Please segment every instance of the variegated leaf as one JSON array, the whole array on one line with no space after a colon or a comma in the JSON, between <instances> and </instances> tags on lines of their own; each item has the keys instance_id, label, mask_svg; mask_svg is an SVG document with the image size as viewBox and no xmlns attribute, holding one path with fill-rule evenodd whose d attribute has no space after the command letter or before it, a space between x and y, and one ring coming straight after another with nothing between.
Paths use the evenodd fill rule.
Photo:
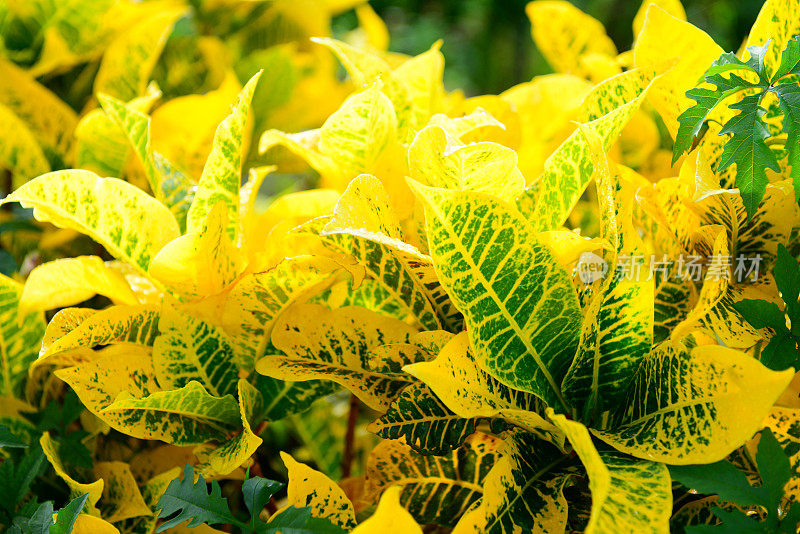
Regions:
<instances>
[{"instance_id":1,"label":"variegated leaf","mask_svg":"<svg viewBox=\"0 0 800 534\"><path fill-rule=\"evenodd\" d=\"M137 306L115 306L91 314L87 313L78 318L80 322L68 330L62 330L54 317L54 324L48 327L39 358L45 358L56 353L79 348L93 348L99 346L122 343L140 345L149 347L153 345L158 333L159 310L153 306L141 305ZM65 310L58 315L69 312Z\"/></svg>"},{"instance_id":2,"label":"variegated leaf","mask_svg":"<svg viewBox=\"0 0 800 534\"><path fill-rule=\"evenodd\" d=\"M185 230L187 213L194 196L194 184L191 179L174 166L165 158L151 149L150 117L133 106L124 103L108 95L101 94L97 96L106 113L125 134L136 155L143 166L150 188L158 199L168 206L175 217L181 229Z\"/></svg>"},{"instance_id":3,"label":"variegated leaf","mask_svg":"<svg viewBox=\"0 0 800 534\"><path fill-rule=\"evenodd\" d=\"M227 234L235 244L238 230L239 191L241 184L242 163L245 133L252 97L261 74L256 74L247 83L240 94L232 112L218 127L214 137L214 142L187 215L187 232L199 232L209 213L216 204L221 202L226 206L228 214Z\"/></svg>"},{"instance_id":4,"label":"variegated leaf","mask_svg":"<svg viewBox=\"0 0 800 534\"><path fill-rule=\"evenodd\" d=\"M319 379L331 380L349 389L366 404L376 410L386 410L393 399L411 380L400 371L403 365L416 362L423 351L410 343L415 330L399 320L384 317L363 308L351 307L330 310L318 305L296 304L281 314L276 321L272 336L272 345L284 354L267 355L256 363L256 369L259 373L285 380L301 381Z\"/></svg>"},{"instance_id":5,"label":"variegated leaf","mask_svg":"<svg viewBox=\"0 0 800 534\"><path fill-rule=\"evenodd\" d=\"M119 461L104 461L95 463L94 468L94 475L104 481L100 510L104 519L110 522L117 522L131 518L153 514L145 502L137 483L127 463Z\"/></svg>"},{"instance_id":6,"label":"variegated leaf","mask_svg":"<svg viewBox=\"0 0 800 534\"><path fill-rule=\"evenodd\" d=\"M125 101L131 100L143 93L155 65L177 20L186 13L184 9L172 7L144 18L117 36L109 45L104 54L94 82L94 94L105 93Z\"/></svg>"},{"instance_id":7,"label":"variegated leaf","mask_svg":"<svg viewBox=\"0 0 800 534\"><path fill-rule=\"evenodd\" d=\"M60 455L60 446L58 441L52 439L49 432L46 431L40 435L39 441L46 458L54 470L57 476L62 479L69 489L70 498L75 498L87 494L86 509L89 514L99 515L96 505L100 499L104 489L104 479L99 479L91 483L81 483L77 481L68 474Z\"/></svg>"},{"instance_id":8,"label":"variegated leaf","mask_svg":"<svg viewBox=\"0 0 800 534\"><path fill-rule=\"evenodd\" d=\"M443 455L460 446L468 436L474 432L479 421L479 418L464 418L451 411L436 395L429 386L422 384L411 384L394 400L385 414L366 428L386 439L404 439L414 450L422 454Z\"/></svg>"},{"instance_id":9,"label":"variegated leaf","mask_svg":"<svg viewBox=\"0 0 800 534\"><path fill-rule=\"evenodd\" d=\"M724 458L751 437L761 427L764 417L792 379L793 369L780 372L771 371L745 353L717 345L699 346L691 350L666 342L652 350L643 360L630 386L626 400L608 416L599 428L593 430L595 435L618 450L642 458L678 465L715 462Z\"/></svg>"},{"instance_id":10,"label":"variegated leaf","mask_svg":"<svg viewBox=\"0 0 800 534\"><path fill-rule=\"evenodd\" d=\"M36 138L27 125L6 106L0 103L0 124L4 125L5 134L0 139L0 163L4 169L8 169L13 175L13 184L20 185L41 174L48 173L52 168Z\"/></svg>"},{"instance_id":11,"label":"variegated leaf","mask_svg":"<svg viewBox=\"0 0 800 534\"><path fill-rule=\"evenodd\" d=\"M234 346L221 329L189 315L182 313L170 306L164 306L158 322L159 334L153 345L153 365L158 381L162 388L179 389L193 380L203 384L211 395L219 396L236 393L238 377L238 364L243 359L241 354L237 355Z\"/></svg>"},{"instance_id":12,"label":"variegated leaf","mask_svg":"<svg viewBox=\"0 0 800 534\"><path fill-rule=\"evenodd\" d=\"M244 379L240 379L237 386L239 415L241 430L232 437L219 445L201 445L193 450L200 463L197 471L204 472L206 476L226 476L239 467L247 462L261 444L263 440L253 432L252 427L258 420L264 409L264 401L259 391Z\"/></svg>"},{"instance_id":13,"label":"variegated leaf","mask_svg":"<svg viewBox=\"0 0 800 534\"><path fill-rule=\"evenodd\" d=\"M570 420L562 415L556 415L550 410L550 420L564 431L588 473L592 500L591 515L585 533L590 534L604 534L608 532L628 532L660 534L668 534L672 503L671 480L666 466L655 462L634 458L614 450L598 451L587 428L579 422Z\"/></svg>"},{"instance_id":14,"label":"variegated leaf","mask_svg":"<svg viewBox=\"0 0 800 534\"><path fill-rule=\"evenodd\" d=\"M153 392L143 397L134 396L128 391L123 391L109 404L101 409L98 415L113 427L127 434L140 439L155 439L178 445L187 445L198 444L214 439L219 440L236 427L239 422L239 410L236 402L231 396L217 397L210 395L199 382L192 381L182 388L174 390Z\"/></svg>"},{"instance_id":15,"label":"variegated leaf","mask_svg":"<svg viewBox=\"0 0 800 534\"><path fill-rule=\"evenodd\" d=\"M402 486L401 503L420 523L453 526L458 520L483 493L483 482L497 458L497 450L502 442L496 438L480 433L475 433L459 448L444 456L425 456L417 454L408 446L399 441L383 441L374 449L367 463L367 497L376 500L379 493L392 486Z\"/></svg>"},{"instance_id":16,"label":"variegated leaf","mask_svg":"<svg viewBox=\"0 0 800 534\"><path fill-rule=\"evenodd\" d=\"M535 228L540 231L553 230L562 225L567 218L588 185L593 173L592 150L583 134L576 129L546 161L543 174L529 186L517 201L520 210ZM650 67L628 71L609 79L597 86L584 98L581 111L582 119L590 121L585 124L596 132L602 140L604 150L610 149L622 130L641 105L655 77L655 69Z\"/></svg>"},{"instance_id":17,"label":"variegated leaf","mask_svg":"<svg viewBox=\"0 0 800 534\"><path fill-rule=\"evenodd\" d=\"M457 324L452 305L446 297L442 298L438 291L438 284L431 280L433 268L430 258L404 242L399 221L391 209L388 195L378 180L369 175L360 175L351 182L337 204L333 216L325 225L320 234L325 242L335 249L346 254L352 254L365 269L369 275L405 307L407 313L417 318L422 326L435 331L444 325L451 328Z\"/></svg>"},{"instance_id":18,"label":"variegated leaf","mask_svg":"<svg viewBox=\"0 0 800 534\"><path fill-rule=\"evenodd\" d=\"M312 517L326 518L346 531L350 531L356 526L355 513L352 503L338 485L324 474L296 461L287 453L281 451L280 456L288 471L288 478L287 497L288 505L298 508L310 508Z\"/></svg>"},{"instance_id":19,"label":"variegated leaf","mask_svg":"<svg viewBox=\"0 0 800 534\"><path fill-rule=\"evenodd\" d=\"M562 384L564 394L588 422L596 414L616 405L624 396L642 357L651 349L653 336L653 318L654 282L642 273L629 276L616 270L626 259L633 270L638 257L644 257L644 246L632 222L631 213L633 194L620 178L615 167L609 164L600 137L587 126L581 126L580 130L586 137L592 153L593 166L597 177L597 186L602 222L602 237L611 243L612 251L604 260L615 269L608 273L585 310L580 344L576 355Z\"/></svg>"},{"instance_id":20,"label":"variegated leaf","mask_svg":"<svg viewBox=\"0 0 800 534\"><path fill-rule=\"evenodd\" d=\"M20 386L26 375L30 366L36 359L37 350L45 331L45 325L44 318L41 313L26 313L20 309L20 302L23 289L22 285L10 278L0 275L0 349L0 396L12 397L21 393Z\"/></svg>"},{"instance_id":21,"label":"variegated leaf","mask_svg":"<svg viewBox=\"0 0 800 534\"><path fill-rule=\"evenodd\" d=\"M425 383L450 410L464 418L498 418L536 433L556 436L561 433L539 414L545 409L542 401L534 395L525 391L512 389L496 379L480 367L471 354L467 333L462 332L451 339L441 350L435 360L406 366L405 371Z\"/></svg>"},{"instance_id":22,"label":"variegated leaf","mask_svg":"<svg viewBox=\"0 0 800 534\"><path fill-rule=\"evenodd\" d=\"M79 170L67 170L45 174L27 183L5 198L2 203L19 202L25 207L32 207L36 218L63 228L71 228L87 235L105 247L114 256L129 263L138 269L142 274L146 274L151 260L162 246L179 235L179 229L174 217L165 206L133 185L114 178L101 178L91 172Z\"/></svg>"},{"instance_id":23,"label":"variegated leaf","mask_svg":"<svg viewBox=\"0 0 800 534\"><path fill-rule=\"evenodd\" d=\"M521 194L525 184L524 177L517 167L517 156L514 151L496 143L484 142L464 144L449 134L441 126L427 126L418 133L408 149L409 169L411 178L425 185L458 190L478 191L494 195L503 200L512 202Z\"/></svg>"},{"instance_id":24,"label":"variegated leaf","mask_svg":"<svg viewBox=\"0 0 800 534\"><path fill-rule=\"evenodd\" d=\"M581 316L577 297L567 274L557 263L548 248L538 243L531 227L513 207L486 194L431 188L412 182L413 188L426 206L426 221L433 260L439 279L456 306L465 316L471 345L481 366L507 386L533 393L552 405L565 404L559 386L577 347Z\"/></svg>"},{"instance_id":25,"label":"variegated leaf","mask_svg":"<svg viewBox=\"0 0 800 534\"><path fill-rule=\"evenodd\" d=\"M510 435L499 450L500 457L484 479L484 494L473 514L473 532L483 532L489 534L503 534L521 531L545 534L560 534L565 531L567 520L567 502L562 492L570 476L568 472L572 459L550 444L540 440L530 433L519 432Z\"/></svg>"}]
</instances>

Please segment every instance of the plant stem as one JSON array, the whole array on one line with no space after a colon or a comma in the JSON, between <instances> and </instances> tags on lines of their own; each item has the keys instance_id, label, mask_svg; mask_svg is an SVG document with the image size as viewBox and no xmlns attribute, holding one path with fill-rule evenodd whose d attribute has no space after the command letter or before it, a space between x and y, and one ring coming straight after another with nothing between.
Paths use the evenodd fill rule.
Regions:
<instances>
[{"instance_id":1,"label":"plant stem","mask_svg":"<svg viewBox=\"0 0 800 534\"><path fill-rule=\"evenodd\" d=\"M355 430L359 412L359 406L360 402L356 396L351 394L347 428L345 438L344 448L341 467L342 471L342 478L348 478L351 474L352 463L354 452Z\"/></svg>"}]
</instances>

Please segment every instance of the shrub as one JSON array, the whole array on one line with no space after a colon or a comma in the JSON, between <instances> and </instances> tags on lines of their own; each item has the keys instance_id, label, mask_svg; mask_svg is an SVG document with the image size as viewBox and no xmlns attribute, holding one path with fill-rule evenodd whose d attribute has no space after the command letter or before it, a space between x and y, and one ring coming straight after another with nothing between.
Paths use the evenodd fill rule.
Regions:
<instances>
[{"instance_id":1,"label":"shrub","mask_svg":"<svg viewBox=\"0 0 800 534\"><path fill-rule=\"evenodd\" d=\"M170 54L150 45L139 61L117 62L116 27L74 63L102 55L90 98L100 106L85 113L59 160L25 167L20 156L55 150L38 132L44 103L69 108L34 78L64 20L49 21L41 50L8 57L29 68L4 67L28 85L6 84L26 99L7 110L29 133L6 140L14 189L3 202L31 208L39 238L75 247L30 270L24 284L5 277L3 446L29 445L36 454L8 459L0 467L18 490L4 520L29 529L50 525L52 508L24 498L45 457L73 500L65 509L112 532L227 525L249 532L422 532L422 526L459 532L796 532L798 399L796 379L798 282L795 89L800 19L792 2L767 0L739 57L725 52L687 21L678 2L645 2L635 20L634 50L620 54L599 23L566 2L536 0L526 7L538 48L557 72L511 88L503 94L466 98L443 88L440 42L414 58L386 52L380 21L363 5L357 11L369 43L315 37L314 59L332 51L350 80L313 99L298 83L280 103L299 115L286 127L275 119L274 99L287 75L247 45L271 9L200 4L192 13L198 28ZM151 111L159 94L146 83L154 74L173 94L208 88L213 70L176 79L172 69L201 54L213 67L218 52L204 56L203 17L222 16L220 47L229 46L235 73L251 76L203 149L188 145L155 117L180 96ZM304 161L317 174L319 187L274 197L264 210L257 195L274 177L301 169ZM152 30L143 43L163 42L180 14L158 1L129 7L158 15L141 20ZM336 107L318 126L289 103ZM156 138L171 134L178 146L159 151ZM193 101L202 115L212 95ZM274 480L288 471L286 494ZM340 101L338 88L353 89Z\"/></svg>"}]
</instances>

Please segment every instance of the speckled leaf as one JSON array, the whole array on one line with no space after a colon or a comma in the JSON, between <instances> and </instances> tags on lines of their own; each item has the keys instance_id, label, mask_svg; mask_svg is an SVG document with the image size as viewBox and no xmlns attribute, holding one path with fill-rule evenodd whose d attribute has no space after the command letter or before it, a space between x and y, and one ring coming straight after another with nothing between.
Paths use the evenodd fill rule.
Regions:
<instances>
[{"instance_id":1,"label":"speckled leaf","mask_svg":"<svg viewBox=\"0 0 800 534\"><path fill-rule=\"evenodd\" d=\"M87 316L76 326L67 332L62 332L60 337L51 334L51 328L49 328L42 347L40 358L44 358L50 355L77 348L92 348L99 346L121 343L133 344L145 346L152 346L158 334L158 328L159 310L154 306L138 305L140 306L114 306ZM53 329L54 334L58 331Z\"/></svg>"},{"instance_id":2,"label":"speckled leaf","mask_svg":"<svg viewBox=\"0 0 800 534\"><path fill-rule=\"evenodd\" d=\"M570 420L562 415L556 415L550 410L550 419L564 431L588 474L592 500L591 516L585 534L604 534L610 532L626 532L668 534L672 503L671 480L666 466L659 463L634 458L614 450L598 451L587 428L579 422Z\"/></svg>"},{"instance_id":3,"label":"speckled leaf","mask_svg":"<svg viewBox=\"0 0 800 534\"><path fill-rule=\"evenodd\" d=\"M654 281L643 274L628 277L611 270L602 280L585 309L579 349L562 384L565 396L588 420L597 412L602 412L621 401L642 357L651 349L653 337L653 317ZM604 258L608 265L624 267L625 257L632 266L635 256L644 257L645 249L631 218L631 207L633 203L633 193L619 177L615 166L609 164L599 136L588 127L581 125L580 130L586 137L591 151L596 177L600 212L602 216L602 237L611 244L612 251Z\"/></svg>"},{"instance_id":4,"label":"speckled leaf","mask_svg":"<svg viewBox=\"0 0 800 534\"><path fill-rule=\"evenodd\" d=\"M274 322L280 314L295 302L302 302L325 289L335 281L339 265L325 257L299 256L292 258L287 258L272 269L259 273L249 274L236 284L226 300L223 312L223 323L226 331L252 348L255 357L263 356L265 350L269 343Z\"/></svg>"},{"instance_id":5,"label":"speckled leaf","mask_svg":"<svg viewBox=\"0 0 800 534\"><path fill-rule=\"evenodd\" d=\"M29 275L22 293L20 305L27 310L41 311L76 305L98 294L108 297L114 303L128 305L139 305L139 300L133 292L124 277L117 271L112 269L97 256L81 256L73 258L63 258L42 264L33 269Z\"/></svg>"},{"instance_id":6,"label":"speckled leaf","mask_svg":"<svg viewBox=\"0 0 800 534\"><path fill-rule=\"evenodd\" d=\"M142 94L151 76L152 71L176 22L186 11L182 8L168 9L145 18L123 32L118 34L105 51L94 82L94 90L96 94L105 93L125 101L130 100Z\"/></svg>"},{"instance_id":7,"label":"speckled leaf","mask_svg":"<svg viewBox=\"0 0 800 534\"><path fill-rule=\"evenodd\" d=\"M104 461L95 463L94 468L94 475L104 481L100 510L104 519L110 522L116 522L139 516L152 515L151 511L145 502L137 483L127 463L119 461Z\"/></svg>"},{"instance_id":8,"label":"speckled leaf","mask_svg":"<svg viewBox=\"0 0 800 534\"><path fill-rule=\"evenodd\" d=\"M260 72L250 79L241 92L232 113L218 126L214 138L214 142L187 215L187 232L199 232L209 213L216 204L221 202L227 207L228 217L227 235L235 242L238 229L239 192L241 184L242 162L248 116L254 91L260 77Z\"/></svg>"},{"instance_id":9,"label":"speckled leaf","mask_svg":"<svg viewBox=\"0 0 800 534\"><path fill-rule=\"evenodd\" d=\"M458 190L479 191L496 196L502 200L512 202L521 194L525 184L524 178L517 166L517 154L512 150L497 143L485 142L463 144L440 126L427 126L418 133L408 149L409 169L411 178L425 185Z\"/></svg>"},{"instance_id":10,"label":"speckled leaf","mask_svg":"<svg viewBox=\"0 0 800 534\"><path fill-rule=\"evenodd\" d=\"M21 384L27 374L29 367L36 359L37 351L45 331L45 325L44 318L41 313L24 313L18 310L23 289L22 285L10 278L0 275L0 349L0 396L7 396L12 397L20 393Z\"/></svg>"},{"instance_id":11,"label":"speckled leaf","mask_svg":"<svg viewBox=\"0 0 800 534\"><path fill-rule=\"evenodd\" d=\"M180 312L173 307L165 306L162 310L158 323L159 334L153 345L153 365L160 387L175 389L183 387L191 381L196 381L202 384L211 395L219 396L236 393L238 377L237 357L241 359L231 342L221 329L202 320Z\"/></svg>"},{"instance_id":12,"label":"speckled leaf","mask_svg":"<svg viewBox=\"0 0 800 534\"><path fill-rule=\"evenodd\" d=\"M264 412L264 400L259 391L244 379L240 379L237 386L239 415L241 430L228 440L217 446L205 444L195 448L193 452L199 461L198 471L209 476L226 476L239 467L246 463L255 453L257 448L262 444L263 440L253 432L252 427L260 421L259 417Z\"/></svg>"},{"instance_id":13,"label":"speckled leaf","mask_svg":"<svg viewBox=\"0 0 800 534\"><path fill-rule=\"evenodd\" d=\"M320 234L326 243L336 250L353 255L365 268L369 275L403 305L408 313L417 318L422 326L435 331L445 324L452 326L454 322L452 306L447 300L439 300L435 292L436 286L425 284L432 268L430 258L404 242L399 220L391 209L388 195L378 179L369 175L360 175L351 182L337 204L333 216L325 225Z\"/></svg>"},{"instance_id":14,"label":"speckled leaf","mask_svg":"<svg viewBox=\"0 0 800 534\"><path fill-rule=\"evenodd\" d=\"M421 456L400 441L383 441L372 452L367 463L367 497L376 500L379 493L391 486L402 486L401 503L421 524L437 524L452 527L470 506L482 496L484 479L497 459L497 449L502 443L499 439L480 433L475 433L459 448L444 456Z\"/></svg>"},{"instance_id":15,"label":"speckled leaf","mask_svg":"<svg viewBox=\"0 0 800 534\"><path fill-rule=\"evenodd\" d=\"M678 465L715 462L724 458L751 437L760 428L769 410L791 380L793 373L791 369L781 372L771 371L747 354L717 345L698 346L691 351L666 341L652 350L643 360L630 386L626 400L597 429L593 429L594 434L618 450L642 458Z\"/></svg>"},{"instance_id":16,"label":"speckled leaf","mask_svg":"<svg viewBox=\"0 0 800 534\"><path fill-rule=\"evenodd\" d=\"M578 129L566 139L546 161L543 174L528 187L518 200L519 209L538 231L554 230L561 226L567 218L588 185L593 174L592 150L583 134ZM581 114L586 123L602 140L604 150L610 149L623 129L641 105L655 77L655 71L652 67L632 70L613 77L594 87L583 100Z\"/></svg>"},{"instance_id":17,"label":"speckled leaf","mask_svg":"<svg viewBox=\"0 0 800 534\"><path fill-rule=\"evenodd\" d=\"M178 445L190 445L224 437L226 433L234 429L239 422L239 411L236 401L230 396L219 397L211 396L199 382L192 381L182 388L168 391L156 391L144 397L137 397L126 391L121 392L114 401L100 410L100 416L124 433L140 439L155 439Z\"/></svg>"},{"instance_id":18,"label":"speckled leaf","mask_svg":"<svg viewBox=\"0 0 800 534\"><path fill-rule=\"evenodd\" d=\"M567 470L572 460L554 446L538 439L532 434L521 432L510 435L499 450L500 457L484 479L484 494L476 511L475 527L486 534L502 534L522 531L546 534L561 534L565 531L567 519L567 502L562 491L569 478Z\"/></svg>"},{"instance_id":19,"label":"speckled leaf","mask_svg":"<svg viewBox=\"0 0 800 534\"><path fill-rule=\"evenodd\" d=\"M285 380L301 381L319 379L331 380L347 388L373 409L386 410L393 399L411 380L401 372L402 366L416 361L422 351L410 343L415 330L403 322L374 313L362 308L350 307L331 310L319 305L297 304L279 315L272 334L272 345L284 354L267 355L256 363L256 369L259 373Z\"/></svg>"},{"instance_id":20,"label":"speckled leaf","mask_svg":"<svg viewBox=\"0 0 800 534\"><path fill-rule=\"evenodd\" d=\"M69 489L70 498L75 498L88 493L88 498L85 505L87 513L99 515L96 506L102 494L104 487L104 481L100 479L90 483L82 483L78 482L68 474L60 456L60 449L58 441L52 439L49 432L44 432L39 439L40 444L47 460L53 468L57 476L62 479Z\"/></svg>"},{"instance_id":21,"label":"speckled leaf","mask_svg":"<svg viewBox=\"0 0 800 534\"><path fill-rule=\"evenodd\" d=\"M296 461L287 453L281 451L280 456L288 471L287 501L289 505L299 508L309 507L312 517L326 518L346 531L350 531L356 526L355 513L353 505L344 492L336 483L324 474Z\"/></svg>"},{"instance_id":22,"label":"speckled leaf","mask_svg":"<svg viewBox=\"0 0 800 534\"><path fill-rule=\"evenodd\" d=\"M767 0L762 6L748 36L745 48L765 45L769 40L769 48L763 58L764 65L767 73L772 76L777 72L780 62L781 54L786 48L788 42L800 34L800 6L792 0Z\"/></svg>"},{"instance_id":23,"label":"speckled leaf","mask_svg":"<svg viewBox=\"0 0 800 534\"><path fill-rule=\"evenodd\" d=\"M12 172L14 184L19 185L41 174L47 173L52 168L36 138L25 123L7 107L0 102L0 124L3 124L5 135L0 136L0 165Z\"/></svg>"},{"instance_id":24,"label":"speckled leaf","mask_svg":"<svg viewBox=\"0 0 800 534\"><path fill-rule=\"evenodd\" d=\"M149 184L156 197L168 207L175 217L182 230L186 228L186 219L188 210L194 196L194 184L192 180L158 153L153 152L151 146L150 123L150 117L136 108L108 95L101 94L97 96L106 113L125 134L137 157L142 164Z\"/></svg>"},{"instance_id":25,"label":"speckled leaf","mask_svg":"<svg viewBox=\"0 0 800 534\"><path fill-rule=\"evenodd\" d=\"M404 439L414 450L422 454L442 455L460 446L468 436L474 432L479 418L464 418L454 413L440 400L429 386L422 384L411 384L394 400L385 414L366 428L386 439Z\"/></svg>"},{"instance_id":26,"label":"speckled leaf","mask_svg":"<svg viewBox=\"0 0 800 534\"><path fill-rule=\"evenodd\" d=\"M552 406L563 402L560 383L577 347L581 318L577 297L567 274L557 263L547 247L538 243L531 227L513 207L482 193L455 191L426 187L412 181L413 188L425 205L429 244L439 279L456 306L465 316L471 345L479 364L496 378L508 386L535 394Z\"/></svg>"},{"instance_id":27,"label":"speckled leaf","mask_svg":"<svg viewBox=\"0 0 800 534\"><path fill-rule=\"evenodd\" d=\"M77 114L63 101L43 85L38 82L28 73L5 59L0 59L0 103L13 113L33 135L44 151L45 156L51 154L63 160L69 153L73 142L72 133L78 122ZM10 130L10 125L3 125Z\"/></svg>"},{"instance_id":28,"label":"speckled leaf","mask_svg":"<svg viewBox=\"0 0 800 534\"><path fill-rule=\"evenodd\" d=\"M539 412L543 412L544 406L540 399L528 392L513 389L503 384L481 368L472 356L466 332L462 332L451 339L441 350L437 358L432 361L418 363L404 367L405 371L425 383L450 410L464 418L501 418L510 423L534 432L554 435L561 434L553 425L543 419Z\"/></svg>"},{"instance_id":29,"label":"speckled leaf","mask_svg":"<svg viewBox=\"0 0 800 534\"><path fill-rule=\"evenodd\" d=\"M45 174L27 183L5 198L2 202L20 202L22 206L34 208L34 216L39 220L53 223L57 226L76 230L87 235L105 247L114 256L129 263L138 269L142 274L146 274L151 260L162 246L179 235L179 229L174 217L165 206L136 187L126 182L113 178L101 178L91 172L79 170L67 170Z\"/></svg>"}]
</instances>

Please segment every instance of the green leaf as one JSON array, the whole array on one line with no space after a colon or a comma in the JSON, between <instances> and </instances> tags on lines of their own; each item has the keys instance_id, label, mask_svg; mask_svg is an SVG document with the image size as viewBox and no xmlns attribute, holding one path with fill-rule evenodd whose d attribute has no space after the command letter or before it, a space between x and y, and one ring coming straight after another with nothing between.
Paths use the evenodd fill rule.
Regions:
<instances>
[{"instance_id":1,"label":"green leaf","mask_svg":"<svg viewBox=\"0 0 800 534\"><path fill-rule=\"evenodd\" d=\"M211 480L211 493L208 492L207 484L203 476L199 475L196 483L192 466L187 463L184 468L184 476L182 480L176 478L171 482L158 502L157 506L160 510L159 517L167 519L156 529L159 533L178 525L189 519L188 527L195 527L205 523L210 525L230 523L243 528L247 527L235 518L231 512L226 498L222 497L219 483L215 480Z\"/></svg>"},{"instance_id":2,"label":"green leaf","mask_svg":"<svg viewBox=\"0 0 800 534\"><path fill-rule=\"evenodd\" d=\"M797 338L787 332L781 332L772 337L769 342L762 350L759 358L762 363L767 367L774 370L784 370L790 367L800 368L800 355Z\"/></svg>"},{"instance_id":3,"label":"green leaf","mask_svg":"<svg viewBox=\"0 0 800 534\"><path fill-rule=\"evenodd\" d=\"M54 524L49 527L49 534L69 534L72 530L75 521L78 515L82 510L90 494L86 493L81 496L76 498L71 501L63 508L58 511Z\"/></svg>"},{"instance_id":4,"label":"green leaf","mask_svg":"<svg viewBox=\"0 0 800 534\"><path fill-rule=\"evenodd\" d=\"M736 163L736 185L739 189L749 218L754 215L764 195L768 181L766 174L766 168L778 172L780 167L775 154L765 142L770 136L770 131L762 119L766 111L760 104L763 93L745 96L740 102L730 105L731 109L739 110L740 112L727 121L720 131L720 135L733 134L724 146L717 170L721 173L732 164Z\"/></svg>"},{"instance_id":5,"label":"green leaf","mask_svg":"<svg viewBox=\"0 0 800 534\"><path fill-rule=\"evenodd\" d=\"M792 322L794 332L794 323L800 322L800 302L797 301L800 294L800 264L789 252L782 244L778 244L778 253L774 268L774 276L777 287L782 299L786 305L786 312Z\"/></svg>"},{"instance_id":6,"label":"green leaf","mask_svg":"<svg viewBox=\"0 0 800 534\"><path fill-rule=\"evenodd\" d=\"M250 513L251 519L250 527L255 527L260 513L275 493L285 485L282 483L260 477L253 477L244 481L242 485L242 494L245 505Z\"/></svg>"},{"instance_id":7,"label":"green leaf","mask_svg":"<svg viewBox=\"0 0 800 534\"><path fill-rule=\"evenodd\" d=\"M8 427L4 425L0 425L0 447L7 448L27 448L28 444L12 433Z\"/></svg>"},{"instance_id":8,"label":"green leaf","mask_svg":"<svg viewBox=\"0 0 800 534\"><path fill-rule=\"evenodd\" d=\"M394 400L386 413L367 428L385 439L403 439L416 451L422 454L442 455L460 446L468 436L474 432L480 418L463 418L452 412L433 392L427 385L414 383L405 388L399 396Z\"/></svg>"},{"instance_id":9,"label":"green leaf","mask_svg":"<svg viewBox=\"0 0 800 534\"><path fill-rule=\"evenodd\" d=\"M217 128L211 152L205 165L192 202L187 215L187 232L199 232L208 214L217 203L222 202L227 207L228 217L227 233L236 242L239 217L239 191L241 184L242 162L244 146L245 130L253 93L260 76L259 72L250 79L241 92L233 111Z\"/></svg>"},{"instance_id":10,"label":"green leaf","mask_svg":"<svg viewBox=\"0 0 800 534\"><path fill-rule=\"evenodd\" d=\"M765 505L771 513L778 508L784 495L784 486L795 475L788 457L768 427L761 431L756 457L757 468L763 484L762 488L767 492L768 500Z\"/></svg>"},{"instance_id":11,"label":"green leaf","mask_svg":"<svg viewBox=\"0 0 800 534\"><path fill-rule=\"evenodd\" d=\"M551 405L565 404L559 386L577 348L582 318L576 294L568 275L558 264L550 250L537 241L535 232L528 222L510 205L483 193L432 188L410 181L410 185L425 206L425 216L432 258L442 285L465 317L469 339L477 360L489 373L508 386L535 394Z\"/></svg>"},{"instance_id":12,"label":"green leaf","mask_svg":"<svg viewBox=\"0 0 800 534\"><path fill-rule=\"evenodd\" d=\"M689 489L693 489L700 493L711 495L718 495L721 500L733 502L743 506L756 505L769 506L769 502L765 493L762 488L753 488L744 473L728 461L723 460L710 464L669 466L670 475Z\"/></svg>"},{"instance_id":13,"label":"green leaf","mask_svg":"<svg viewBox=\"0 0 800 534\"><path fill-rule=\"evenodd\" d=\"M779 106L784 115L782 123L783 130L787 135L785 147L788 152L788 162L791 167L791 176L795 192L795 199L800 198L800 87L795 83L781 83L772 90L779 98Z\"/></svg>"},{"instance_id":14,"label":"green leaf","mask_svg":"<svg viewBox=\"0 0 800 534\"><path fill-rule=\"evenodd\" d=\"M786 331L786 322L784 312L774 302L770 302L759 299L745 299L733 303L733 307L755 328L763 328L768 327L778 332Z\"/></svg>"},{"instance_id":15,"label":"green leaf","mask_svg":"<svg viewBox=\"0 0 800 534\"><path fill-rule=\"evenodd\" d=\"M264 534L344 534L346 531L326 518L318 518L312 517L310 509L306 507L300 508L290 506L272 517L265 527L259 528L258 532Z\"/></svg>"},{"instance_id":16,"label":"green leaf","mask_svg":"<svg viewBox=\"0 0 800 534\"><path fill-rule=\"evenodd\" d=\"M564 532L567 520L567 502L562 491L570 476L566 469L573 460L552 445L529 433L515 433L507 439L500 458L487 475L484 484L484 494L475 513L481 517L477 523L483 532L490 534L502 534L522 531L549 534Z\"/></svg>"}]
</instances>

